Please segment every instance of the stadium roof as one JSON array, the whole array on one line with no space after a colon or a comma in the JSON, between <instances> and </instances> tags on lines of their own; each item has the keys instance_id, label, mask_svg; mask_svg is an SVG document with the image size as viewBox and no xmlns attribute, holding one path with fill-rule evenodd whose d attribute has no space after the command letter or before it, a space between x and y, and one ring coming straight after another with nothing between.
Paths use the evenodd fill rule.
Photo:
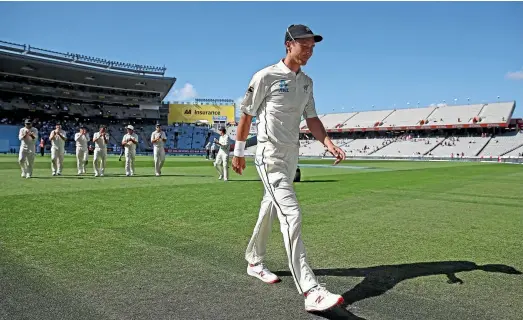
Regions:
<instances>
[{"instance_id":1,"label":"stadium roof","mask_svg":"<svg viewBox=\"0 0 523 320\"><path fill-rule=\"evenodd\" d=\"M19 76L29 79L41 79L58 83L62 82L71 85L87 86L111 89L120 89L128 91L148 93L158 93L152 101L141 101L151 103L160 103L165 97L176 81L174 77L164 77L165 68L139 66L104 60L73 54L66 54L40 49L32 48L25 45L18 45L0 41L0 75Z\"/></svg>"}]
</instances>

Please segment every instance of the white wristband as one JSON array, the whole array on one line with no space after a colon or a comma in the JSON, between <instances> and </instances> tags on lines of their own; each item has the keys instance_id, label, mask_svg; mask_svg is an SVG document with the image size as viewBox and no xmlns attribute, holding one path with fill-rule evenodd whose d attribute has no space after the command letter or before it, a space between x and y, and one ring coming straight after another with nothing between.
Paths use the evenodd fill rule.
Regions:
<instances>
[{"instance_id":1,"label":"white wristband","mask_svg":"<svg viewBox=\"0 0 523 320\"><path fill-rule=\"evenodd\" d=\"M237 157L244 157L244 153L245 149L246 141L236 141L234 149L234 156Z\"/></svg>"}]
</instances>

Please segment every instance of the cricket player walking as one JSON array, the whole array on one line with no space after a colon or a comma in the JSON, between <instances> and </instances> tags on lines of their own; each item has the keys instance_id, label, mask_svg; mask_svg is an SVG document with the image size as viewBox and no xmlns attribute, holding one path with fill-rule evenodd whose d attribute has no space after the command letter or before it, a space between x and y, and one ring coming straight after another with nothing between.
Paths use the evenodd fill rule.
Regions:
<instances>
[{"instance_id":1,"label":"cricket player walking","mask_svg":"<svg viewBox=\"0 0 523 320\"><path fill-rule=\"evenodd\" d=\"M51 142L51 154L52 174L53 176L60 175L62 173L65 150L66 132L62 129L60 124L56 124L55 130L51 132L49 139Z\"/></svg>"},{"instance_id":2,"label":"cricket player walking","mask_svg":"<svg viewBox=\"0 0 523 320\"><path fill-rule=\"evenodd\" d=\"M32 175L35 156L36 148L36 142L38 138L38 130L32 126L32 122L29 120L25 120L24 127L20 129L19 134L19 139L21 143L19 153L19 157L18 161L21 168L21 177L29 179Z\"/></svg>"},{"instance_id":3,"label":"cricket player walking","mask_svg":"<svg viewBox=\"0 0 523 320\"><path fill-rule=\"evenodd\" d=\"M126 127L128 133L124 135L122 139L122 145L125 149L125 156L126 160L125 165L126 176L133 176L134 174L135 165L136 147L138 143L138 136L134 132L134 128L131 124Z\"/></svg>"},{"instance_id":4,"label":"cricket player walking","mask_svg":"<svg viewBox=\"0 0 523 320\"><path fill-rule=\"evenodd\" d=\"M164 164L165 158L165 151L164 146L167 139L165 132L161 129L161 125L157 123L156 129L151 135L151 142L154 146L153 153L155 168L155 176L161 176L161 170Z\"/></svg>"},{"instance_id":5,"label":"cricket player walking","mask_svg":"<svg viewBox=\"0 0 523 320\"><path fill-rule=\"evenodd\" d=\"M301 212L293 186L293 181L296 171L299 153L299 124L303 115L311 132L336 158L334 165L345 159L345 153L330 140L322 123L317 116L313 93L313 81L301 69L312 55L315 44L323 40L322 36L316 35L305 25L292 25L287 28L285 37L286 57L275 64L258 71L253 77L240 107L243 113L239 123L233 161L233 170L241 175L245 167L244 151L253 115L259 120L255 164L265 190L257 222L251 239L246 250L245 257L248 263L247 273L267 283L279 282L279 278L268 269L264 263L266 248L273 218L277 216L280 222L290 270L299 293L304 295L306 311L324 311L343 303L343 297L329 292L318 282L306 260L306 254L301 235Z\"/></svg>"},{"instance_id":6,"label":"cricket player walking","mask_svg":"<svg viewBox=\"0 0 523 320\"><path fill-rule=\"evenodd\" d=\"M75 134L76 150L77 167L78 171L78 175L87 173L85 167L88 160L88 142L90 138L89 134L88 134L85 126L82 126L79 132Z\"/></svg>"},{"instance_id":7,"label":"cricket player walking","mask_svg":"<svg viewBox=\"0 0 523 320\"><path fill-rule=\"evenodd\" d=\"M109 141L109 136L106 127L102 126L98 132L94 133L93 137L93 141L95 145L93 160L93 165L95 173L94 177L102 176L103 178L106 165L107 153L107 145Z\"/></svg>"},{"instance_id":8,"label":"cricket player walking","mask_svg":"<svg viewBox=\"0 0 523 320\"><path fill-rule=\"evenodd\" d=\"M219 174L219 180L223 179L223 181L228 181L229 159L230 147L229 137L226 133L226 127L221 127L220 130L220 136L219 140L215 138L214 142L219 148L214 164L214 166L217 170Z\"/></svg>"}]
</instances>

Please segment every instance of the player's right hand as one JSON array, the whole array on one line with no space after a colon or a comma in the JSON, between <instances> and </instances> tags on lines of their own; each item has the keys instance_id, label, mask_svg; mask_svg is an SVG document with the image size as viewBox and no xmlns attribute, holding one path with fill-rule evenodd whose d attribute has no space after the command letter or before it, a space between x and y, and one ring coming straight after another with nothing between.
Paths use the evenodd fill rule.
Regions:
<instances>
[{"instance_id":1,"label":"player's right hand","mask_svg":"<svg viewBox=\"0 0 523 320\"><path fill-rule=\"evenodd\" d=\"M242 175L243 170L246 168L246 164L245 159L244 157L238 157L234 156L232 160L232 165L234 172L235 172L240 175Z\"/></svg>"}]
</instances>

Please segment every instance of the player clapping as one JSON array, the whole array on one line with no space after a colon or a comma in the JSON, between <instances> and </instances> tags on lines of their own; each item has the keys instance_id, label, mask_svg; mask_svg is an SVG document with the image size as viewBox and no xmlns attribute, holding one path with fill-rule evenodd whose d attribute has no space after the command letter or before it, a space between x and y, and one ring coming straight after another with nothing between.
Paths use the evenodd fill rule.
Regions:
<instances>
[{"instance_id":1,"label":"player clapping","mask_svg":"<svg viewBox=\"0 0 523 320\"><path fill-rule=\"evenodd\" d=\"M26 120L24 123L24 127L20 129L19 134L19 139L21 143L20 147L19 156L19 163L22 172L20 176L27 178L31 178L32 174L34 161L35 157L36 147L36 141L38 138L38 130L32 127L32 124L30 120Z\"/></svg>"},{"instance_id":2,"label":"player clapping","mask_svg":"<svg viewBox=\"0 0 523 320\"><path fill-rule=\"evenodd\" d=\"M161 176L161 170L163 166L165 159L165 152L164 145L167 140L165 132L161 130L161 125L157 123L156 129L151 135L151 142L154 147L153 153L155 166L155 176Z\"/></svg>"},{"instance_id":3,"label":"player clapping","mask_svg":"<svg viewBox=\"0 0 523 320\"><path fill-rule=\"evenodd\" d=\"M66 135L65 131L61 129L61 125L57 123L55 129L51 133L49 139L51 142L51 152L52 174L53 176L57 175L61 175L62 170L63 168L63 164L65 152L65 147Z\"/></svg>"},{"instance_id":4,"label":"player clapping","mask_svg":"<svg viewBox=\"0 0 523 320\"><path fill-rule=\"evenodd\" d=\"M106 127L102 126L99 131L93 135L93 141L95 144L94 156L93 161L93 165L95 173L95 177L104 176L105 166L106 166L107 150L107 144L109 141L109 136L106 131Z\"/></svg>"},{"instance_id":5,"label":"player clapping","mask_svg":"<svg viewBox=\"0 0 523 320\"><path fill-rule=\"evenodd\" d=\"M79 132L75 134L76 149L77 167L78 171L78 175L86 173L85 167L87 163L88 155L88 142L90 139L89 135L86 130L86 127L82 126Z\"/></svg>"},{"instance_id":6,"label":"player clapping","mask_svg":"<svg viewBox=\"0 0 523 320\"><path fill-rule=\"evenodd\" d=\"M125 149L125 156L126 160L125 165L126 176L133 176L134 174L135 165L136 147L138 143L138 136L134 132L134 128L131 124L126 127L127 131L127 134L123 136L122 145Z\"/></svg>"}]
</instances>

